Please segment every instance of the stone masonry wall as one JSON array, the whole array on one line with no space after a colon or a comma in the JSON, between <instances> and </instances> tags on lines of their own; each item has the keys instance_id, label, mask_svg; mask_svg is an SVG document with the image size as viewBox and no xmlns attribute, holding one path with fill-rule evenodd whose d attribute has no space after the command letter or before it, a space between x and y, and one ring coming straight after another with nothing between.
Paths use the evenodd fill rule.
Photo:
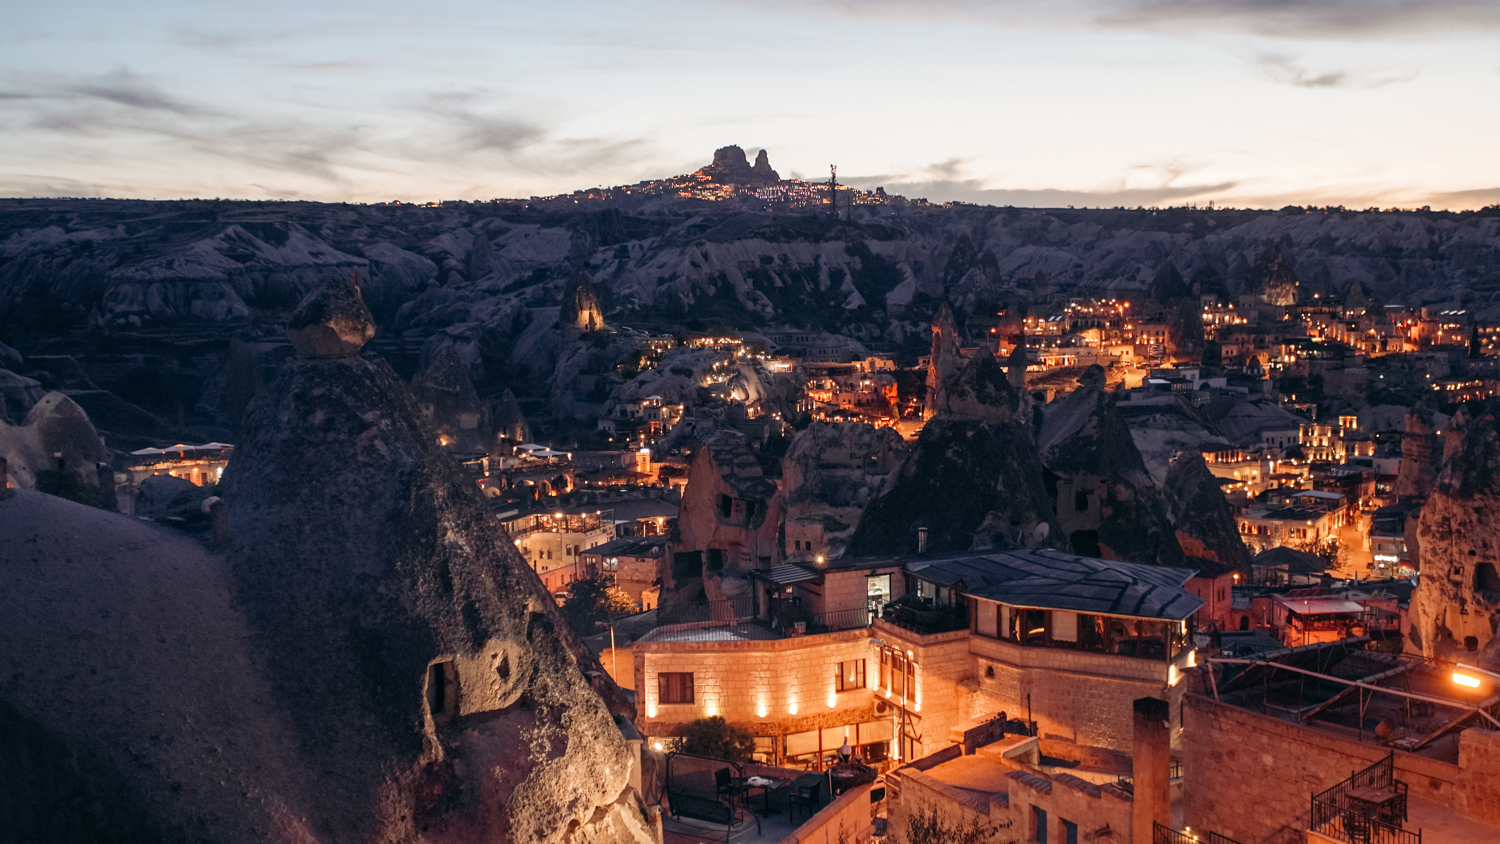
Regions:
<instances>
[{"instance_id":1,"label":"stone masonry wall","mask_svg":"<svg viewBox=\"0 0 1500 844\"><path fill-rule=\"evenodd\" d=\"M634 684L642 720L638 725L643 734L654 736L672 735L676 728L698 718L719 715L761 737L874 720L872 688L878 680L879 661L867 629L779 640L684 643L638 642L634 645ZM694 704L666 705L659 703L657 675L662 672L693 672ZM840 661L866 660L866 688L837 693L834 679Z\"/></svg>"},{"instance_id":2,"label":"stone masonry wall","mask_svg":"<svg viewBox=\"0 0 1500 844\"><path fill-rule=\"evenodd\" d=\"M1291 844L1305 840L1311 797L1386 756L1390 750L1360 743L1228 705L1195 694L1184 696L1185 725L1182 747L1185 783L1184 821L1187 826L1212 830L1244 844ZM1396 751L1397 778L1408 783L1409 794L1447 806L1454 805L1461 769L1455 765Z\"/></svg>"},{"instance_id":3,"label":"stone masonry wall","mask_svg":"<svg viewBox=\"0 0 1500 844\"><path fill-rule=\"evenodd\" d=\"M1042 734L1051 734L1077 744L1129 751L1132 739L1132 701L1141 697L1168 697L1165 662L1048 648L1029 648L998 640L975 636L970 642L976 658L979 692L974 696L975 710L970 717L1004 710L1011 718L1025 719L1029 693L1032 715Z\"/></svg>"}]
</instances>

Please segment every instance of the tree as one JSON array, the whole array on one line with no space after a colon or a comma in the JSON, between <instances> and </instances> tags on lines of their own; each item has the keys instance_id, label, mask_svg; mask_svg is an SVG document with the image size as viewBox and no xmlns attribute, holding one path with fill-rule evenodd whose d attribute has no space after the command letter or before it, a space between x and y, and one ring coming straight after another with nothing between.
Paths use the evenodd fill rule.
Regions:
<instances>
[{"instance_id":1,"label":"tree","mask_svg":"<svg viewBox=\"0 0 1500 844\"><path fill-rule=\"evenodd\" d=\"M748 730L730 723L721 716L712 716L691 721L681 729L677 750L686 753L737 762L749 761L754 753L754 738Z\"/></svg>"},{"instance_id":2,"label":"tree","mask_svg":"<svg viewBox=\"0 0 1500 844\"><path fill-rule=\"evenodd\" d=\"M904 844L985 844L992 841L1002 828L1008 828L1010 824L998 825L983 822L977 818L972 818L966 823L949 823L940 815L935 806L929 804L919 808L908 817Z\"/></svg>"},{"instance_id":3,"label":"tree","mask_svg":"<svg viewBox=\"0 0 1500 844\"><path fill-rule=\"evenodd\" d=\"M630 598L605 578L593 577L579 580L570 585L568 598L561 609L565 619L581 637L596 634L595 624L634 613L634 605Z\"/></svg>"}]
</instances>

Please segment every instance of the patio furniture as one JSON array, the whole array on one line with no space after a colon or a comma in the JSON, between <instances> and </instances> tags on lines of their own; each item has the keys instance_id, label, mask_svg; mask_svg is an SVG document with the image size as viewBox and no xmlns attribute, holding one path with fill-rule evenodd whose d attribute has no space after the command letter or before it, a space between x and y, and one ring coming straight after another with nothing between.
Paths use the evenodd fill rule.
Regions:
<instances>
[{"instance_id":1,"label":"patio furniture","mask_svg":"<svg viewBox=\"0 0 1500 844\"><path fill-rule=\"evenodd\" d=\"M721 797L727 795L733 797L741 796L746 790L745 782L743 778L734 777L730 768L726 767L715 771L714 777L717 795Z\"/></svg>"},{"instance_id":2,"label":"patio furniture","mask_svg":"<svg viewBox=\"0 0 1500 844\"><path fill-rule=\"evenodd\" d=\"M797 787L794 793L789 796L790 813L795 819L795 810L800 807L806 810L809 820L821 807L821 791L823 784L823 780L820 776L816 781L811 784Z\"/></svg>"},{"instance_id":3,"label":"patio furniture","mask_svg":"<svg viewBox=\"0 0 1500 844\"><path fill-rule=\"evenodd\" d=\"M784 787L789 784L790 780L784 778L753 776L747 778L744 782L746 793L746 799L748 800L750 790L755 789L761 790L763 798L763 814L768 815L773 814L769 802L769 796L770 792Z\"/></svg>"}]
</instances>

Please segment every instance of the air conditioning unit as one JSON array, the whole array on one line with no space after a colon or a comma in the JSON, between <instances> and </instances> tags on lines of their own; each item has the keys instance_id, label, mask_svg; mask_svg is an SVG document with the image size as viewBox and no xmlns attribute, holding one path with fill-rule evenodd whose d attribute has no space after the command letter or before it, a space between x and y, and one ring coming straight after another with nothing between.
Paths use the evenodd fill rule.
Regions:
<instances>
[{"instance_id":1,"label":"air conditioning unit","mask_svg":"<svg viewBox=\"0 0 1500 844\"><path fill-rule=\"evenodd\" d=\"M885 701L876 701L874 708L875 715L883 715L890 711L891 707Z\"/></svg>"}]
</instances>

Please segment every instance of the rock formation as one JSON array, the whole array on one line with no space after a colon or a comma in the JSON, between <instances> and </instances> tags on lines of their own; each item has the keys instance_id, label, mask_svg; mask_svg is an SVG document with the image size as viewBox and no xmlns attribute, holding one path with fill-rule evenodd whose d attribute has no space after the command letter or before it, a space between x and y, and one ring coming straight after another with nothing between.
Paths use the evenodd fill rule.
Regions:
<instances>
[{"instance_id":1,"label":"rock formation","mask_svg":"<svg viewBox=\"0 0 1500 844\"><path fill-rule=\"evenodd\" d=\"M255 400L223 483L230 543L224 558L140 522L25 491L0 502L0 560L8 585L0 594L0 638L17 646L0 649L0 736L0 764L10 773L0 801L0 824L29 841L354 842L647 842L655 839L630 776L635 763L624 736L582 670L599 668L566 629L552 600L426 428L408 388L380 358L348 354L292 360ZM371 331L345 320L347 308L330 308L324 319L303 321L313 354Z\"/></svg>"},{"instance_id":2,"label":"rock formation","mask_svg":"<svg viewBox=\"0 0 1500 844\"><path fill-rule=\"evenodd\" d=\"M698 172L717 183L760 187L775 184L780 178L776 171L770 166L766 150L760 150L753 168L749 163L746 155L742 148L736 145L730 145L716 150L711 164Z\"/></svg>"},{"instance_id":3,"label":"rock formation","mask_svg":"<svg viewBox=\"0 0 1500 844\"><path fill-rule=\"evenodd\" d=\"M559 318L559 324L565 333L572 332L576 334L597 332L605 328L604 316L599 303L598 295L587 272L580 270L572 276L564 290Z\"/></svg>"},{"instance_id":4,"label":"rock formation","mask_svg":"<svg viewBox=\"0 0 1500 844\"><path fill-rule=\"evenodd\" d=\"M374 321L361 296L357 274L342 282L325 284L314 291L293 311L286 324L287 337L298 354L310 358L335 358L355 355L374 335Z\"/></svg>"},{"instance_id":5,"label":"rock formation","mask_svg":"<svg viewBox=\"0 0 1500 844\"><path fill-rule=\"evenodd\" d=\"M1175 530L1176 537L1184 553L1223 564L1231 568L1248 572L1251 556L1240 537L1232 508L1223 494L1218 478L1211 474L1200 451L1187 449L1170 462L1161 495L1166 504L1168 520Z\"/></svg>"},{"instance_id":6,"label":"rock formation","mask_svg":"<svg viewBox=\"0 0 1500 844\"><path fill-rule=\"evenodd\" d=\"M748 593L749 583L744 577L751 571L781 562L783 555L779 536L782 514L776 479L766 472L768 467L779 469L779 463L768 457L764 465L742 434L722 428L698 448L690 464L688 485L684 488L676 530L670 541L664 563L671 570L662 572L664 590L686 599L696 598L699 583L708 600L724 600Z\"/></svg>"},{"instance_id":7,"label":"rock formation","mask_svg":"<svg viewBox=\"0 0 1500 844\"><path fill-rule=\"evenodd\" d=\"M1289 259L1277 244L1271 242L1261 253L1246 279L1246 291L1258 295L1268 304L1280 306L1296 305L1300 283Z\"/></svg>"},{"instance_id":8,"label":"rock formation","mask_svg":"<svg viewBox=\"0 0 1500 844\"><path fill-rule=\"evenodd\" d=\"M516 398L510 389L505 389L492 415L497 436L511 440L516 443L525 443L531 440L531 430Z\"/></svg>"},{"instance_id":9,"label":"rock formation","mask_svg":"<svg viewBox=\"0 0 1500 844\"><path fill-rule=\"evenodd\" d=\"M815 423L795 436L783 462L784 538L789 559L810 561L820 555L828 559L841 558L865 508L910 451L901 437L891 428L877 428L865 423Z\"/></svg>"},{"instance_id":10,"label":"rock formation","mask_svg":"<svg viewBox=\"0 0 1500 844\"><path fill-rule=\"evenodd\" d=\"M1492 402L1468 421L1461 447L1444 468L1435 489L1422 506L1418 530L1421 553L1421 579L1413 594L1410 611L1412 644L1427 657L1481 662L1493 670L1500 669L1500 642L1495 635L1500 622L1500 432L1497 428L1496 404Z\"/></svg>"},{"instance_id":11,"label":"rock formation","mask_svg":"<svg viewBox=\"0 0 1500 844\"><path fill-rule=\"evenodd\" d=\"M953 311L945 300L933 316L931 326L932 338L927 377L925 416L930 419L939 412L940 393L945 383L958 371L962 364L959 352L960 340Z\"/></svg>"},{"instance_id":12,"label":"rock formation","mask_svg":"<svg viewBox=\"0 0 1500 844\"><path fill-rule=\"evenodd\" d=\"M412 391L423 416L435 430L438 443L451 453L458 455L486 454L492 444L488 409L480 399L454 347L450 344L443 347L429 368L414 379Z\"/></svg>"},{"instance_id":13,"label":"rock formation","mask_svg":"<svg viewBox=\"0 0 1500 844\"><path fill-rule=\"evenodd\" d=\"M1110 394L1105 391L1105 373L1101 366L1090 366L1079 389L1047 406L1038 444L1042 461L1055 479L1055 497L1058 521L1076 553L1137 562L1182 565L1183 555L1157 489Z\"/></svg>"},{"instance_id":14,"label":"rock formation","mask_svg":"<svg viewBox=\"0 0 1500 844\"><path fill-rule=\"evenodd\" d=\"M100 504L99 463L109 461L109 453L85 411L69 397L59 392L49 392L40 398L28 411L21 425L12 425L0 420L0 456L8 460L10 482L19 489L34 489L91 505Z\"/></svg>"},{"instance_id":15,"label":"rock formation","mask_svg":"<svg viewBox=\"0 0 1500 844\"><path fill-rule=\"evenodd\" d=\"M1429 400L1425 399L1411 408L1405 417L1405 428L1402 439L1402 458L1394 492L1403 501L1422 501L1433 488L1440 467L1444 449L1440 442L1434 417L1434 412Z\"/></svg>"},{"instance_id":16,"label":"rock formation","mask_svg":"<svg viewBox=\"0 0 1500 844\"><path fill-rule=\"evenodd\" d=\"M926 551L933 553L1007 547L1065 547L1043 484L1043 470L1030 430L1030 402L1009 384L1005 373L992 355L978 355L945 382L935 401L937 415L928 421L909 457L891 476L865 512L849 544L849 555L911 553L917 550L918 528L926 529Z\"/></svg>"}]
</instances>

